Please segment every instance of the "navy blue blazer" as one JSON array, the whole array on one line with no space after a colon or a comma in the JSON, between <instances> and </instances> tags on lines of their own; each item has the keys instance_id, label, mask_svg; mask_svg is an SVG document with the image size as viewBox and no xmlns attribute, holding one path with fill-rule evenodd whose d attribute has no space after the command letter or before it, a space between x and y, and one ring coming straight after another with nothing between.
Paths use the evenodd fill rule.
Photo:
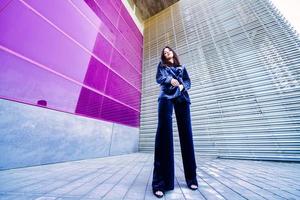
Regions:
<instances>
[{"instance_id":1,"label":"navy blue blazer","mask_svg":"<svg viewBox=\"0 0 300 200\"><path fill-rule=\"evenodd\" d=\"M188 92L188 91L191 87L191 82L185 66L183 65L175 67L176 66L163 66L161 61L157 66L156 81L159 85L160 83L160 93L158 99L158 101L162 98L172 99L178 97L179 102L180 101L187 101L190 105L191 103L190 98ZM178 86L172 86L171 81L172 78L177 79L184 87L181 92Z\"/></svg>"}]
</instances>

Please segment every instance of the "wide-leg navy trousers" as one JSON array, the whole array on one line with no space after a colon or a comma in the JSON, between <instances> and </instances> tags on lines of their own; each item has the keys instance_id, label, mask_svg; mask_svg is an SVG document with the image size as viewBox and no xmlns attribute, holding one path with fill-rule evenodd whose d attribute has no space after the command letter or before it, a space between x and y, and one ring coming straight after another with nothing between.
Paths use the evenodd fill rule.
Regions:
<instances>
[{"instance_id":1,"label":"wide-leg navy trousers","mask_svg":"<svg viewBox=\"0 0 300 200\"><path fill-rule=\"evenodd\" d=\"M179 135L184 171L185 179L188 186L192 184L198 185L196 173L196 167L197 169L195 158L193 140L191 123L190 110L190 103L183 101L178 101L178 98L172 99L163 99L163 98L159 100L158 111L158 125L155 140L154 167L153 173L152 188L153 192L158 190L165 191L174 189L174 156L173 141L172 118L173 108L174 106L177 124Z\"/></svg>"}]
</instances>

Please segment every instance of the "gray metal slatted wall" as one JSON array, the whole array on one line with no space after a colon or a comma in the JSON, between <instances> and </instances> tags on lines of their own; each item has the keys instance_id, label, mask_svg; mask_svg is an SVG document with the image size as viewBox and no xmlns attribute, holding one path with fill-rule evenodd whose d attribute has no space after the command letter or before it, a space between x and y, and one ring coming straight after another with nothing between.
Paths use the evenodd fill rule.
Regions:
<instances>
[{"instance_id":1,"label":"gray metal slatted wall","mask_svg":"<svg viewBox=\"0 0 300 200\"><path fill-rule=\"evenodd\" d=\"M139 149L143 152L153 152L157 123L157 114L159 86L155 81L156 68L162 48L166 45L173 47L176 51L182 63L186 64L192 85L189 93L192 101L191 111L195 150L198 156L217 156L227 158L255 159L300 161L300 58L299 37L271 3L267 0L182 0L145 21L144 42L143 77L140 133L140 142ZM173 124L175 152L180 153L180 146L175 115L173 112Z\"/></svg>"}]
</instances>

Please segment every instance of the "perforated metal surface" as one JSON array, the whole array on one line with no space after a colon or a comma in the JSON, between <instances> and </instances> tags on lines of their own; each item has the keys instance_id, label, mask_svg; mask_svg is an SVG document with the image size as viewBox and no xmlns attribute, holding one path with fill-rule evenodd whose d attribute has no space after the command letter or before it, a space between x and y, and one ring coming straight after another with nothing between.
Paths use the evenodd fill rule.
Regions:
<instances>
[{"instance_id":1,"label":"perforated metal surface","mask_svg":"<svg viewBox=\"0 0 300 200\"><path fill-rule=\"evenodd\" d=\"M159 92L159 86L155 81L156 68L162 48L166 45L173 47L176 51L182 63L186 65L192 84L190 92L192 122L195 150L199 155L252 159L283 160L300 160L300 89L299 70L300 61L299 38L289 25L268 0L182 0L145 21L144 40L143 77L141 115L140 140L140 152L150 152L154 150L154 142L157 124L157 99ZM180 151L175 115L173 115L174 144L176 153Z\"/></svg>"}]
</instances>

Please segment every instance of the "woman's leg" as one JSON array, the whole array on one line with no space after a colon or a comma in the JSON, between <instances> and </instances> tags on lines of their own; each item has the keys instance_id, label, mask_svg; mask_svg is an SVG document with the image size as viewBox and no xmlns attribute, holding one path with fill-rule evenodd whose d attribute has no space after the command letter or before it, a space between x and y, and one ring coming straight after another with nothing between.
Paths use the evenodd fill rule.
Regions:
<instances>
[{"instance_id":1,"label":"woman's leg","mask_svg":"<svg viewBox=\"0 0 300 200\"><path fill-rule=\"evenodd\" d=\"M155 140L154 168L153 173L152 187L153 191L159 190L163 191L170 190L174 189L174 166L173 141L172 124L173 102L168 99L160 99L158 107L158 125Z\"/></svg>"},{"instance_id":2,"label":"woman's leg","mask_svg":"<svg viewBox=\"0 0 300 200\"><path fill-rule=\"evenodd\" d=\"M187 185L189 186L193 184L198 186L196 171L197 166L196 165L194 149L193 140L191 121L190 112L190 105L189 103L184 101L182 102L176 102L175 100L174 106L178 129L181 148L182 160L183 160L184 172Z\"/></svg>"}]
</instances>

